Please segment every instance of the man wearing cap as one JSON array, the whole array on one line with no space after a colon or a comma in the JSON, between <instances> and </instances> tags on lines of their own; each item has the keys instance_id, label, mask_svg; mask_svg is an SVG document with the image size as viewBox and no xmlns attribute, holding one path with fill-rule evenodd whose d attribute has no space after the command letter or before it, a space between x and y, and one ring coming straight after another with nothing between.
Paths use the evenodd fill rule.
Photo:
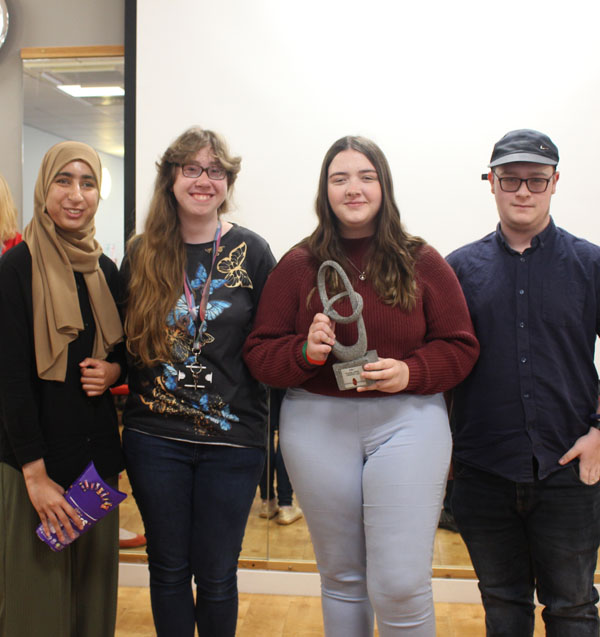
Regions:
<instances>
[{"instance_id":1,"label":"man wearing cap","mask_svg":"<svg viewBox=\"0 0 600 637\"><path fill-rule=\"evenodd\" d=\"M462 285L481 347L480 357L469 377L454 390L451 419L454 437L454 517L470 552L486 610L487 637L532 637L534 618L533 594L536 589L548 635L556 637L599 637L598 595L593 585L600 534L600 437L595 418L598 401L598 377L594 364L594 343L600 331L600 248L555 226L548 209L559 178L557 148L547 135L531 130L518 130L507 133L494 147L486 178L495 197L500 221L495 232L450 254L448 258Z\"/></svg>"}]
</instances>

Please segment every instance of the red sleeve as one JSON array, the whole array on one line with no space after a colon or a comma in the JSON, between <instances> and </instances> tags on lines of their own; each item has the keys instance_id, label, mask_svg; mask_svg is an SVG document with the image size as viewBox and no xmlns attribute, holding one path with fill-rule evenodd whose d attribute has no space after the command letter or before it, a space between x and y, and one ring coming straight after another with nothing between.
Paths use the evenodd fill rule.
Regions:
<instances>
[{"instance_id":1,"label":"red sleeve","mask_svg":"<svg viewBox=\"0 0 600 637\"><path fill-rule=\"evenodd\" d=\"M464 379L475 363L479 350L462 290L452 270L435 250L426 245L420 252L416 269L419 296L417 307L408 315L377 300L374 292L364 291L365 306L369 314L369 347L375 348L381 356L389 356L406 361L410 371L409 384L405 391L418 394L432 394L451 389ZM307 363L302 356L302 348L315 312L322 311L318 293L314 291L317 267L302 249L287 254L272 273L263 291L254 327L245 344L244 358L252 374L261 381L276 387L303 386L310 391L332 395L343 395L337 388L331 367L332 359L324 367L316 367ZM398 321L402 321L403 337L398 334ZM374 392L359 394L361 398L380 394ZM312 291L311 303L307 305L307 298ZM343 331L340 324L338 338Z\"/></svg>"},{"instance_id":2,"label":"red sleeve","mask_svg":"<svg viewBox=\"0 0 600 637\"><path fill-rule=\"evenodd\" d=\"M20 233L17 232L14 237L6 241L2 247L2 254L22 241L22 237Z\"/></svg>"},{"instance_id":3,"label":"red sleeve","mask_svg":"<svg viewBox=\"0 0 600 637\"><path fill-rule=\"evenodd\" d=\"M423 345L415 350L412 354L404 359L410 369L409 384L405 391L421 394L429 394L451 389L461 382L471 371L479 355L479 344L476 338L467 305L460 285L454 272L439 253L429 246L425 246L420 252L416 270L417 284L422 296L422 302L426 331Z\"/></svg>"},{"instance_id":4,"label":"red sleeve","mask_svg":"<svg viewBox=\"0 0 600 637\"><path fill-rule=\"evenodd\" d=\"M246 363L254 377L260 381L275 387L290 387L299 386L318 372L320 368L311 365L304 360L302 350L315 311L306 307L306 299L316 280L316 269L310 265L310 257L300 248L285 255L269 276L261 296L253 329L246 341L243 354Z\"/></svg>"}]
</instances>

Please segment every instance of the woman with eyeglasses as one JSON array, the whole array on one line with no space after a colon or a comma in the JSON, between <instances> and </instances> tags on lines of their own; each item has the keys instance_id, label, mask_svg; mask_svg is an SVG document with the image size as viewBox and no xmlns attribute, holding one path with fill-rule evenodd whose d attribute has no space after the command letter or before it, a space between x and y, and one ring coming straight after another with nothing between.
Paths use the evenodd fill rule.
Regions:
<instances>
[{"instance_id":1,"label":"woman with eyeglasses","mask_svg":"<svg viewBox=\"0 0 600 637\"><path fill-rule=\"evenodd\" d=\"M119 277L117 269L95 240L94 220L100 199L101 165L97 152L82 142L60 142L44 155L35 187L33 219L24 230L24 240L3 255L0 264L0 635L20 637L42 635L50 637L113 637L115 628L118 578L118 514L112 513L59 552L54 552L35 535L40 521L47 537L54 528L60 541L76 537L76 531L82 528L82 519L62 495L92 460L100 476L115 488L123 465L116 413L109 387L117 383L125 368L123 331L117 307Z\"/></svg>"},{"instance_id":2,"label":"woman with eyeglasses","mask_svg":"<svg viewBox=\"0 0 600 637\"><path fill-rule=\"evenodd\" d=\"M440 513L451 449L451 438L443 392L455 386L469 373L478 355L478 346L460 285L444 259L422 239L408 234L402 225L393 192L391 172L383 152L370 139L347 136L336 141L327 152L322 165L316 203L318 228L283 257L269 278L260 303L254 328L245 345L245 359L252 373L264 383L288 388L280 415L280 440L288 472L309 527L321 578L325 633L327 637L372 637L375 613L380 636L434 637L435 627L431 586L431 567L435 532ZM361 303L343 296L349 283L362 298L368 350L376 350L375 360L364 365L362 372L343 371L350 387L340 390L332 364L337 362L331 350L335 342L351 347L361 332L356 325L332 321L333 309L344 321ZM341 271L329 266L321 273L327 289L317 291L320 265L327 261L336 262Z\"/></svg>"},{"instance_id":3,"label":"woman with eyeglasses","mask_svg":"<svg viewBox=\"0 0 600 637\"><path fill-rule=\"evenodd\" d=\"M146 530L152 609L158 637L192 637L196 625L200 636L234 637L238 604L236 572L245 526L263 467L265 452L267 409L265 388L250 375L240 352L251 327L260 296L274 259L267 243L254 232L221 218L228 208L242 159L231 155L223 139L212 131L193 128L183 133L167 149L160 160L144 233L131 241L122 271L127 293L125 327L131 362L129 379L130 395L125 409L123 441L127 470ZM196 585L195 603L192 588L192 577Z\"/></svg>"}]
</instances>

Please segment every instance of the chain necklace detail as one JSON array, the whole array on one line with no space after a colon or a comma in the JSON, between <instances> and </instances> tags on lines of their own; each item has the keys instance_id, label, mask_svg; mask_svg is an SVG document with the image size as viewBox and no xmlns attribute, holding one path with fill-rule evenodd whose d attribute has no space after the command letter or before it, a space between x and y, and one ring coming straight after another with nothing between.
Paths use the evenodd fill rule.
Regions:
<instances>
[{"instance_id":1,"label":"chain necklace detail","mask_svg":"<svg viewBox=\"0 0 600 637\"><path fill-rule=\"evenodd\" d=\"M347 260L353 268L357 271L359 280L364 281L365 281L367 277L366 274L366 270L360 270L346 254L346 256Z\"/></svg>"}]
</instances>

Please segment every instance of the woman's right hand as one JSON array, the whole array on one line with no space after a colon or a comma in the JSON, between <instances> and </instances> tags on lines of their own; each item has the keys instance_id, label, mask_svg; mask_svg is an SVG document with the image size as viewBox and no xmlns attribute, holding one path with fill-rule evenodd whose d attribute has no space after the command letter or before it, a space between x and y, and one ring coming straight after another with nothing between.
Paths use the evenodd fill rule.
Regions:
<instances>
[{"instance_id":1,"label":"woman's right hand","mask_svg":"<svg viewBox=\"0 0 600 637\"><path fill-rule=\"evenodd\" d=\"M23 475L30 500L40 518L46 536L51 536L50 525L52 525L60 542L64 543L66 539L63 531L63 527L71 539L75 539L77 534L72 525L71 520L78 529L83 529L83 522L75 510L63 496L64 489L47 475L44 460L40 459L22 465Z\"/></svg>"},{"instance_id":2,"label":"woman's right hand","mask_svg":"<svg viewBox=\"0 0 600 637\"><path fill-rule=\"evenodd\" d=\"M333 321L323 313L317 313L314 317L308 331L306 352L308 357L313 360L321 362L326 360L335 342L335 335L334 331L335 325Z\"/></svg>"}]
</instances>

